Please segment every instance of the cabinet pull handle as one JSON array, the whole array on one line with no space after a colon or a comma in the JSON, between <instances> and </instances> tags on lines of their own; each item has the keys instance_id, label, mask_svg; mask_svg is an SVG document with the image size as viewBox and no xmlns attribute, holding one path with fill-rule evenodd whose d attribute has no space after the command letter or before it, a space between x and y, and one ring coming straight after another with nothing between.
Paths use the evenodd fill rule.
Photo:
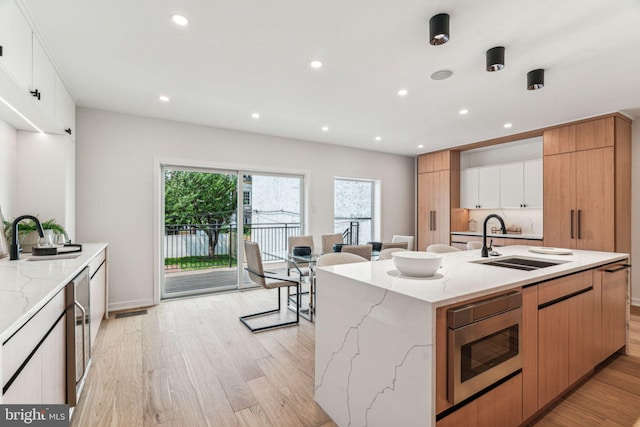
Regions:
<instances>
[{"instance_id":1,"label":"cabinet pull handle","mask_svg":"<svg viewBox=\"0 0 640 427\"><path fill-rule=\"evenodd\" d=\"M0 45L0 57L3 56L3 46Z\"/></svg>"},{"instance_id":2,"label":"cabinet pull handle","mask_svg":"<svg viewBox=\"0 0 640 427\"><path fill-rule=\"evenodd\" d=\"M573 208L570 212L570 238L573 239L574 237L574 212Z\"/></svg>"},{"instance_id":3,"label":"cabinet pull handle","mask_svg":"<svg viewBox=\"0 0 640 427\"><path fill-rule=\"evenodd\" d=\"M633 266L630 264L616 264L616 265L609 267L605 268L604 271L608 273L614 273L623 270L631 268Z\"/></svg>"},{"instance_id":4,"label":"cabinet pull handle","mask_svg":"<svg viewBox=\"0 0 640 427\"><path fill-rule=\"evenodd\" d=\"M30 91L30 92L32 96L37 98L39 101L41 98L41 91L40 93L38 89L34 89L36 90Z\"/></svg>"},{"instance_id":5,"label":"cabinet pull handle","mask_svg":"<svg viewBox=\"0 0 640 427\"><path fill-rule=\"evenodd\" d=\"M436 212L434 209L433 214L433 229L434 231L437 230L437 221Z\"/></svg>"},{"instance_id":6,"label":"cabinet pull handle","mask_svg":"<svg viewBox=\"0 0 640 427\"><path fill-rule=\"evenodd\" d=\"M578 210L577 219L577 229L578 239L581 239L581 210Z\"/></svg>"},{"instance_id":7,"label":"cabinet pull handle","mask_svg":"<svg viewBox=\"0 0 640 427\"><path fill-rule=\"evenodd\" d=\"M432 217L432 212L430 209L429 214L429 229L430 231L433 230Z\"/></svg>"},{"instance_id":8,"label":"cabinet pull handle","mask_svg":"<svg viewBox=\"0 0 640 427\"><path fill-rule=\"evenodd\" d=\"M82 373L81 377L84 377L85 371L86 356L85 351L85 346L84 339L86 335L85 334L85 323L87 319L86 316L86 312L83 306L76 301L74 301L74 305L78 307L80 310L82 314L82 328L83 346L82 350L83 360L83 366Z\"/></svg>"},{"instance_id":9,"label":"cabinet pull handle","mask_svg":"<svg viewBox=\"0 0 640 427\"><path fill-rule=\"evenodd\" d=\"M64 131L69 135L73 134L72 133L72 132L71 128L66 128Z\"/></svg>"}]
</instances>

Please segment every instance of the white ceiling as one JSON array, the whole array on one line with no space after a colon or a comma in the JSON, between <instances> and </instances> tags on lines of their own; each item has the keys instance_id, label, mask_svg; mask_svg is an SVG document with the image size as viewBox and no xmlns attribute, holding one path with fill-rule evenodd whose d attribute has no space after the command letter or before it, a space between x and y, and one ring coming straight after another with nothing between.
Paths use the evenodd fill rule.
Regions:
<instances>
[{"instance_id":1,"label":"white ceiling","mask_svg":"<svg viewBox=\"0 0 640 427\"><path fill-rule=\"evenodd\" d=\"M640 0L434 0L99 0L22 0L79 106L408 155L493 138L614 111L640 117ZM451 40L439 47L428 44L428 19L442 11L451 15ZM485 50L499 45L506 47L505 70L491 73L485 71ZM526 91L526 72L538 68L546 69L544 90ZM191 19L188 27L178 27L169 20L172 13L180 13ZM441 69L453 70L453 77L442 81L430 80L430 74ZM317 58L325 64L321 70L310 69L309 62ZM157 100L162 93L172 98L166 105ZM406 98L396 95L401 87L410 91ZM466 117L457 114L462 107L470 110ZM251 113L260 112L261 119L251 119ZM507 121L514 125L509 130L502 127Z\"/></svg>"}]
</instances>

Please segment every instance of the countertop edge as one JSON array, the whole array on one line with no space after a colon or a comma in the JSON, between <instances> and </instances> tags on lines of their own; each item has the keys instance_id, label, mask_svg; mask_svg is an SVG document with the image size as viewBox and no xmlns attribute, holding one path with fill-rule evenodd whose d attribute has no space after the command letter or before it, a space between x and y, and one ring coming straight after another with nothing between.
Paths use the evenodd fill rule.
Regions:
<instances>
[{"instance_id":1,"label":"countertop edge","mask_svg":"<svg viewBox=\"0 0 640 427\"><path fill-rule=\"evenodd\" d=\"M54 297L96 257L97 255L108 247L108 243L103 242L95 243L83 244L83 254L77 258L82 258L71 272L66 275L64 279L60 279L59 283L43 296L37 302L10 325L0 332L0 342L3 344L17 332L21 328ZM54 262L60 262L61 260L36 261L39 263ZM88 252L84 253L87 248L90 248ZM15 261L6 261L9 262L17 262Z\"/></svg>"}]
</instances>

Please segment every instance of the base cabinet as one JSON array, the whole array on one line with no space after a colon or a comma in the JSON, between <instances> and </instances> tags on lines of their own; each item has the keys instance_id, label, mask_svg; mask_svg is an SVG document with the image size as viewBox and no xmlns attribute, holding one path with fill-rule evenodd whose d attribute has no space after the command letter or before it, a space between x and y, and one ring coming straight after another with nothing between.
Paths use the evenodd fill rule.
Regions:
<instances>
[{"instance_id":1,"label":"base cabinet","mask_svg":"<svg viewBox=\"0 0 640 427\"><path fill-rule=\"evenodd\" d=\"M522 424L522 374L518 374L512 378L473 401L455 412L435 422L437 427L513 427Z\"/></svg>"},{"instance_id":2,"label":"base cabinet","mask_svg":"<svg viewBox=\"0 0 640 427\"><path fill-rule=\"evenodd\" d=\"M90 271L90 304L91 310L90 329L92 346L95 346L96 338L101 322L106 314L106 287L107 273L106 253L104 250L94 258L89 265Z\"/></svg>"},{"instance_id":3,"label":"base cabinet","mask_svg":"<svg viewBox=\"0 0 640 427\"><path fill-rule=\"evenodd\" d=\"M601 308L602 312L601 341L601 351L599 354L599 361L603 360L626 345L627 333L628 299L627 290L629 279L629 264L616 264L618 265L607 266L601 270L602 278L602 285Z\"/></svg>"}]
</instances>

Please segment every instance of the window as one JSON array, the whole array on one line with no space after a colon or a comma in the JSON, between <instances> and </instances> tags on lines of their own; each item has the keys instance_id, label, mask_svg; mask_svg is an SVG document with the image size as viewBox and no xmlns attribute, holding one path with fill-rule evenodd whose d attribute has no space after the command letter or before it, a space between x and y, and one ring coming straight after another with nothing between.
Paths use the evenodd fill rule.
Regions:
<instances>
[{"instance_id":1,"label":"window","mask_svg":"<svg viewBox=\"0 0 640 427\"><path fill-rule=\"evenodd\" d=\"M354 244L363 244L369 241L374 241L377 235L375 214L376 210L376 204L377 182L372 180L363 180L343 178L334 178L334 233L342 233L345 237L345 241Z\"/></svg>"}]
</instances>

